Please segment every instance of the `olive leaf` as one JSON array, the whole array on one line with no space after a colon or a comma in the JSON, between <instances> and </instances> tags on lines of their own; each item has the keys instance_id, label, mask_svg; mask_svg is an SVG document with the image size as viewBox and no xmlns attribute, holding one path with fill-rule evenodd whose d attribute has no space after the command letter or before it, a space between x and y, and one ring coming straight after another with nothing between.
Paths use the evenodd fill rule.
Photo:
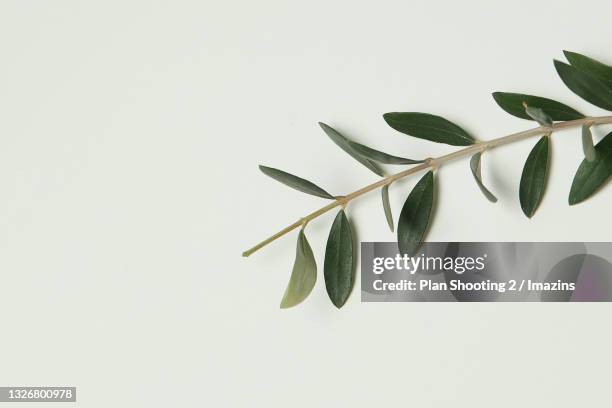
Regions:
<instances>
[{"instance_id":1,"label":"olive leaf","mask_svg":"<svg viewBox=\"0 0 612 408\"><path fill-rule=\"evenodd\" d=\"M612 132L607 135L594 147L595 153L594 160L590 162L585 158L580 165L574 177L570 191L568 203L571 205L577 204L587 199L603 186L612 174Z\"/></svg>"},{"instance_id":2,"label":"olive leaf","mask_svg":"<svg viewBox=\"0 0 612 408\"><path fill-rule=\"evenodd\" d=\"M405 158L394 156L388 154L371 148L356 142L349 141L349 144L354 151L358 154L365 158L379 163L386 164L398 165L409 164L416 164L423 163L425 160L417 160Z\"/></svg>"},{"instance_id":3,"label":"olive leaf","mask_svg":"<svg viewBox=\"0 0 612 408\"><path fill-rule=\"evenodd\" d=\"M383 186L381 190L382 202L385 216L389 227L392 233L394 231L394 227L393 216L390 204L389 195L389 183L388 185Z\"/></svg>"},{"instance_id":4,"label":"olive leaf","mask_svg":"<svg viewBox=\"0 0 612 408\"><path fill-rule=\"evenodd\" d=\"M592 162L595 158L595 149L594 149L592 133L591 134L590 126L586 125L582 125L582 142L583 150L585 157L588 162Z\"/></svg>"},{"instance_id":5,"label":"olive leaf","mask_svg":"<svg viewBox=\"0 0 612 408\"><path fill-rule=\"evenodd\" d=\"M525 163L520 181L519 196L521 207L525 215L530 218L533 216L543 197L546 184L549 156L549 136L545 134L537 143L531 151Z\"/></svg>"},{"instance_id":6,"label":"olive leaf","mask_svg":"<svg viewBox=\"0 0 612 408\"><path fill-rule=\"evenodd\" d=\"M378 175L382 177L384 176L384 173L380 167L374 162L368 159L363 157L354 151L350 140L328 125L319 121L320 126L327 135L334 143L351 156L373 172Z\"/></svg>"},{"instance_id":7,"label":"olive leaf","mask_svg":"<svg viewBox=\"0 0 612 408\"><path fill-rule=\"evenodd\" d=\"M482 154L473 136L456 124L436 115L416 112L391 112L383 115L387 124L397 131L422 139L458 146L470 146L425 161L394 156L350 140L326 124L318 123L331 140L356 160L379 176L384 177L384 173L379 164L412 165L418 163L428 163L395 174L356 190L345 196L333 196L326 191L309 181L277 169L259 166L263 173L299 191L335 201L307 215L243 252L246 257L302 225L298 237L295 260L290 279L280 304L281 308L292 307L302 302L311 292L317 280L316 260L302 228L307 223L341 204L344 208L348 202L380 187L385 218L392 232L394 228L389 195L389 184L426 168L430 169L416 184L406 199L401 211L396 229L399 250L402 254L415 256L422 244L429 226L436 197L435 169L454 159L471 156L470 168L477 184L487 199L495 203L498 199L485 186L482 179ZM530 218L534 215L542 201L548 179L550 156L550 134L558 130L582 127L582 143L584 157L575 174L568 199L570 205L580 203L594 194L612 177L612 131L594 147L590 126L612 124L612 116L589 117L564 104L551 99L519 93L495 92L493 96L498 105L507 112L520 118L538 121L543 127L514 133L487 141L487 147L507 145L534 136L544 135L531 150L523 167L519 189L519 198L522 211ZM343 209L337 215L331 227L326 247L324 267L325 286L330 299L339 308L344 305L354 285L355 244L351 231L351 226ZM612 67L580 54L564 51L569 64L555 60L554 65L561 79L570 90L585 100L601 108L612 111ZM554 126L554 121L565 121Z\"/></svg>"},{"instance_id":8,"label":"olive leaf","mask_svg":"<svg viewBox=\"0 0 612 408\"><path fill-rule=\"evenodd\" d=\"M574 52L564 51L564 54L570 64L574 67L610 84L612 84L612 67L586 56Z\"/></svg>"},{"instance_id":9,"label":"olive leaf","mask_svg":"<svg viewBox=\"0 0 612 408\"><path fill-rule=\"evenodd\" d=\"M309 181L281 170L261 165L258 167L264 174L296 190L312 195L328 199L334 199L335 197L313 183Z\"/></svg>"},{"instance_id":10,"label":"olive leaf","mask_svg":"<svg viewBox=\"0 0 612 408\"><path fill-rule=\"evenodd\" d=\"M557 71L562 80L569 89L585 100L601 108L612 111L612 84L604 81L596 77L585 71L582 71L575 67L559 61L555 60L554 64Z\"/></svg>"},{"instance_id":11,"label":"olive leaf","mask_svg":"<svg viewBox=\"0 0 612 408\"><path fill-rule=\"evenodd\" d=\"M414 255L421 245L430 220L434 197L434 178L433 171L428 171L419 181L412 190L405 202L401 211L397 229L399 250L403 254Z\"/></svg>"},{"instance_id":12,"label":"olive leaf","mask_svg":"<svg viewBox=\"0 0 612 408\"><path fill-rule=\"evenodd\" d=\"M353 272L354 260L354 253L352 231L344 210L340 210L332 225L327 242L324 263L324 275L327 292L332 302L337 308L341 308L348 298L353 286L354 276Z\"/></svg>"},{"instance_id":13,"label":"olive leaf","mask_svg":"<svg viewBox=\"0 0 612 408\"><path fill-rule=\"evenodd\" d=\"M526 114L532 119L539 123L541 126L548 127L552 126L553 122L552 118L546 113L541 109L536 107L532 107L528 105L524 102L523 104Z\"/></svg>"},{"instance_id":14,"label":"olive leaf","mask_svg":"<svg viewBox=\"0 0 612 408\"><path fill-rule=\"evenodd\" d=\"M536 96L517 93L499 92L494 92L492 95L497 104L508 113L512 115L524 119L533 120L526 112L523 104L525 103L529 106L542 109L555 121L562 121L580 119L584 117L581 113L566 105L551 99Z\"/></svg>"},{"instance_id":15,"label":"olive leaf","mask_svg":"<svg viewBox=\"0 0 612 408\"><path fill-rule=\"evenodd\" d=\"M484 185L482 181L481 170L481 161L482 151L472 156L470 160L470 167L475 180L477 184L481 191L489 201L494 203L497 202L497 198Z\"/></svg>"},{"instance_id":16,"label":"olive leaf","mask_svg":"<svg viewBox=\"0 0 612 408\"><path fill-rule=\"evenodd\" d=\"M474 144L474 138L463 129L457 125L439 116L425 113L413 112L391 112L383 115L384 119L390 127L402 133L410 135L419 138L429 140L435 142L458 146L465 146Z\"/></svg>"},{"instance_id":17,"label":"olive leaf","mask_svg":"<svg viewBox=\"0 0 612 408\"><path fill-rule=\"evenodd\" d=\"M298 238L296 252L296 256L291 276L280 305L280 308L290 308L302 302L311 292L316 282L316 262L311 248L302 229L299 233Z\"/></svg>"}]
</instances>

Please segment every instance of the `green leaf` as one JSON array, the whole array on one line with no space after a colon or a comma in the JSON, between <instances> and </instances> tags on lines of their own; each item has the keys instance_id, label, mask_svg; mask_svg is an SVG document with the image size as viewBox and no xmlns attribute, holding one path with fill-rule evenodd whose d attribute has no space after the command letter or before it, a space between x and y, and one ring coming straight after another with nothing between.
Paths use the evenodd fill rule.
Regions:
<instances>
[{"instance_id":1,"label":"green leaf","mask_svg":"<svg viewBox=\"0 0 612 408\"><path fill-rule=\"evenodd\" d=\"M412 256L415 254L421 245L428 226L434 199L434 176L432 171L429 171L420 179L411 192L405 202L401 212L398 224L398 242L400 253Z\"/></svg>"},{"instance_id":2,"label":"green leaf","mask_svg":"<svg viewBox=\"0 0 612 408\"><path fill-rule=\"evenodd\" d=\"M273 168L260 165L259 168L264 174L292 188L305 193L324 198L331 199L336 198L311 182L286 172Z\"/></svg>"},{"instance_id":3,"label":"green leaf","mask_svg":"<svg viewBox=\"0 0 612 408\"><path fill-rule=\"evenodd\" d=\"M327 135L334 143L351 156L373 172L379 176L384 177L384 173L380 167L374 162L368 159L363 157L356 152L351 145L351 141L347 138L331 127L324 123L320 122L319 123L320 126Z\"/></svg>"},{"instance_id":4,"label":"green leaf","mask_svg":"<svg viewBox=\"0 0 612 408\"><path fill-rule=\"evenodd\" d=\"M590 126L586 125L582 125L582 142L583 150L585 157L588 162L592 162L595 158L595 149L594 149L592 133L591 134Z\"/></svg>"},{"instance_id":5,"label":"green leaf","mask_svg":"<svg viewBox=\"0 0 612 408\"><path fill-rule=\"evenodd\" d=\"M546 112L554 121L564 121L585 118L582 114L570 107L554 100L537 96L516 93L500 92L494 92L493 97L499 106L508 113L514 116L524 119L533 120L526 112L523 103L535 108L539 108Z\"/></svg>"},{"instance_id":6,"label":"green leaf","mask_svg":"<svg viewBox=\"0 0 612 408\"><path fill-rule=\"evenodd\" d=\"M521 207L526 216L530 218L533 216L543 197L546 184L549 155L549 136L543 136L534 147L531 151L527 159L522 172L519 191L519 195Z\"/></svg>"},{"instance_id":7,"label":"green leaf","mask_svg":"<svg viewBox=\"0 0 612 408\"><path fill-rule=\"evenodd\" d=\"M393 216L390 204L389 195L389 184L386 185L381 188L381 191L383 208L388 225L392 233L394 231L394 227Z\"/></svg>"},{"instance_id":8,"label":"green leaf","mask_svg":"<svg viewBox=\"0 0 612 408\"><path fill-rule=\"evenodd\" d=\"M540 124L541 126L548 127L552 126L553 122L552 118L540 108L528 106L525 102L524 104L525 112L531 118Z\"/></svg>"},{"instance_id":9,"label":"green leaf","mask_svg":"<svg viewBox=\"0 0 612 408\"><path fill-rule=\"evenodd\" d=\"M580 165L574 177L569 196L569 204L572 205L582 202L591 196L603 186L612 174L612 131L595 146L595 159L591 162L584 159Z\"/></svg>"},{"instance_id":10,"label":"green leaf","mask_svg":"<svg viewBox=\"0 0 612 408\"><path fill-rule=\"evenodd\" d=\"M300 230L298 237L296 252L296 256L292 272L289 283L286 289L279 308L290 308L300 303L311 293L316 281L316 262L311 248L306 238L303 230Z\"/></svg>"},{"instance_id":11,"label":"green leaf","mask_svg":"<svg viewBox=\"0 0 612 408\"><path fill-rule=\"evenodd\" d=\"M584 71L559 61L555 60L554 64L557 71L562 80L570 90L585 100L601 108L612 111L612 85Z\"/></svg>"},{"instance_id":12,"label":"green leaf","mask_svg":"<svg viewBox=\"0 0 612 408\"><path fill-rule=\"evenodd\" d=\"M386 153L379 151L358 143L350 141L349 143L353 150L358 154L365 158L379 163L386 164L393 164L397 165L410 164L416 164L423 163L425 160L416 160L399 157L390 155Z\"/></svg>"},{"instance_id":13,"label":"green leaf","mask_svg":"<svg viewBox=\"0 0 612 408\"><path fill-rule=\"evenodd\" d=\"M353 272L354 260L354 254L352 231L344 210L341 210L337 215L332 225L326 247L324 266L324 274L327 292L332 302L337 308L341 308L348 298L353 286L354 276Z\"/></svg>"},{"instance_id":14,"label":"green leaf","mask_svg":"<svg viewBox=\"0 0 612 408\"><path fill-rule=\"evenodd\" d=\"M482 153L480 152L471 157L470 163L470 167L475 180L477 184L481 191L489 201L494 203L497 202L497 198L485 187L482 181L481 170L481 159Z\"/></svg>"},{"instance_id":15,"label":"green leaf","mask_svg":"<svg viewBox=\"0 0 612 408\"><path fill-rule=\"evenodd\" d=\"M576 53L568 51L563 51L567 59L572 66L610 84L612 84L612 67L586 56Z\"/></svg>"},{"instance_id":16,"label":"green leaf","mask_svg":"<svg viewBox=\"0 0 612 408\"><path fill-rule=\"evenodd\" d=\"M465 146L474 144L475 139L463 129L455 124L439 116L424 113L412 112L393 112L382 115L389 126L398 131L418 138L429 140L435 142L459 146Z\"/></svg>"}]
</instances>

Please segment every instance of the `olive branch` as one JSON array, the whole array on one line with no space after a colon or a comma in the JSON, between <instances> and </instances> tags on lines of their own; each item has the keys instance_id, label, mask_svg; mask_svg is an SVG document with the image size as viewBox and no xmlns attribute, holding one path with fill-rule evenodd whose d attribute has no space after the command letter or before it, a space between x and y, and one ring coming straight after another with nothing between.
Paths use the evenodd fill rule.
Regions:
<instances>
[{"instance_id":1,"label":"olive branch","mask_svg":"<svg viewBox=\"0 0 612 408\"><path fill-rule=\"evenodd\" d=\"M568 201L570 205L578 204L591 196L605 184L612 174L612 132L605 136L598 144L594 146L591 128L597 125L612 124L612 116L589 117L564 104L551 99L518 93L493 92L494 99L501 108L513 116L537 122L539 127L485 141L478 141L461 127L439 116L416 112L388 112L382 116L389 126L404 134L434 142L467 147L436 158L412 159L390 155L351 140L324 123L318 123L330 139L347 153L381 178L375 182L344 196L334 196L310 181L271 167L258 166L264 174L296 190L333 201L325 206L305 216L244 252L243 256L247 257L265 246L299 227L296 256L290 279L281 302L281 308L293 307L303 301L313 289L318 274L315 259L304 232L306 224L337 207L341 207L332 225L325 250L324 273L326 289L333 304L339 308L343 306L351 292L354 281L355 248L350 223L345 212L348 202L380 188L385 217L390 229L395 231L388 191L393 182L424 170L428 170L416 184L403 205L397 225L397 237L399 249L402 254L414 255L421 246L430 221L434 198L435 170L444 164L470 155L470 169L479 188L489 201L497 202L495 195L484 185L481 174L481 162L483 153L494 148L537 136L541 137L529 154L524 165L519 186L519 199L523 213L530 218L534 215L543 197L547 181L550 152L550 136L556 131L580 127L584 157L578 167L571 186ZM596 106L612 112L612 67L580 54L564 51L569 64L555 60L554 65L564 84L577 95ZM413 166L388 176L378 164Z\"/></svg>"}]
</instances>

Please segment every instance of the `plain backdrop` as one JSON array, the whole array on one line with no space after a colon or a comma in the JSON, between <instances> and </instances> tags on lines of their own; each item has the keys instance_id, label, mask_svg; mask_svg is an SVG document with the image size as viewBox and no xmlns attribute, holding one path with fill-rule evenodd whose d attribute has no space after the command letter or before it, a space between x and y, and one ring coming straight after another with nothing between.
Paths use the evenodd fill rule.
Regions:
<instances>
[{"instance_id":1,"label":"plain backdrop","mask_svg":"<svg viewBox=\"0 0 612 408\"><path fill-rule=\"evenodd\" d=\"M376 177L330 142L316 124L320 120L373 147L411 158L438 155L456 149L410 138L388 128L380 115L389 111L424 111L448 117L482 140L533 127L532 123L507 115L492 101L493 90L524 92L555 98L591 115L604 114L566 89L551 64L567 48L611 63L612 5L609 1L271 1L1 1L0 8L0 315L2 323L0 385L77 385L79 407L186 407L441 406L490 407L603 405L609 397L610 304L360 304L359 282L343 310L332 307L320 277L311 296L297 308L279 311L278 306L290 274L295 248L295 231L249 258L241 258L242 251L323 204L324 200L297 193L260 174L257 164L266 164L306 177L335 194L344 194L374 181ZM518 201L518 184L523 163L535 138L484 155L483 178L500 199L494 206L485 200L472 179L466 159L440 169L438 203L429 241L609 241L612 185L578 207L567 206L568 189L582 154L577 130L553 135L550 180L544 201L532 221L523 216ZM361 241L391 241L377 192L349 205L348 212ZM307 233L320 267L333 212L310 224ZM416 177L392 186L392 204L396 217Z\"/></svg>"}]
</instances>

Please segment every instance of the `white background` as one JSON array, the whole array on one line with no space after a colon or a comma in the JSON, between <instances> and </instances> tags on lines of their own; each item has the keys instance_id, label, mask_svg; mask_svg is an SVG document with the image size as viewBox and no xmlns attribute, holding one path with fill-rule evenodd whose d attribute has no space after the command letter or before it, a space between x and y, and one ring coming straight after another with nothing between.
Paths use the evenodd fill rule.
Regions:
<instances>
[{"instance_id":1,"label":"white background","mask_svg":"<svg viewBox=\"0 0 612 408\"><path fill-rule=\"evenodd\" d=\"M489 407L602 405L609 394L610 341L609 304L360 304L358 284L343 310L330 304L321 278L305 303L289 311L277 309L294 260L295 232L247 259L240 256L243 250L325 203L291 190L258 173L257 164L268 164L308 178L337 195L349 192L375 180L375 176L332 144L316 125L321 120L372 146L409 157L436 155L456 149L410 138L389 129L380 116L386 111L424 111L446 116L483 140L534 126L499 109L490 95L495 90L525 92L555 98L593 116L604 113L570 93L557 76L552 63L567 48L611 63L612 5L609 1L410 1L344 2L222 1L2 1L0 7L0 320L2 325L0 385L77 385L79 407L151 406L267 407L360 406ZM501 201L494 206L484 199L471 178L466 160L453 163L439 170L439 201L428 239L444 241L610 241L609 213L612 185L581 206L568 207L566 195L581 155L578 131L555 134L550 182L542 206L531 221L522 216L517 196L521 168L535 138L485 155L483 177ZM389 241L395 238L387 229L377 192L348 206L360 241ZM333 212L310 224L307 233L320 265ZM416 178L392 186L392 202L396 217Z\"/></svg>"}]
</instances>

